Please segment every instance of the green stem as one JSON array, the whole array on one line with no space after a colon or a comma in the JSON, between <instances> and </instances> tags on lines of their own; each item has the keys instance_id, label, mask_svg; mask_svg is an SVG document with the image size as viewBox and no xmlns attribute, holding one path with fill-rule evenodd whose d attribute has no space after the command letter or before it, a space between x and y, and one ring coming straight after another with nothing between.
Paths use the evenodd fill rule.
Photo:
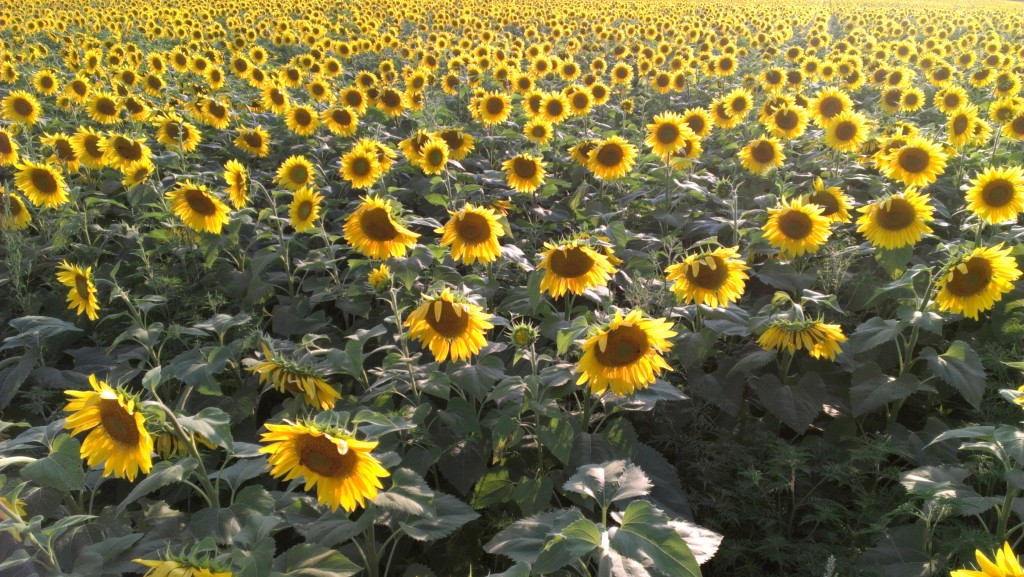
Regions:
<instances>
[{"instance_id":1,"label":"green stem","mask_svg":"<svg viewBox=\"0 0 1024 577\"><path fill-rule=\"evenodd\" d=\"M211 508L220 508L219 500L219 496L210 481L208 472L192 436L186 433L175 413L157 397L154 390L155 403L163 410L175 429L180 438L184 441L188 450L191 455L197 462L198 480L202 486L205 499Z\"/></svg>"},{"instance_id":2,"label":"green stem","mask_svg":"<svg viewBox=\"0 0 1024 577\"><path fill-rule=\"evenodd\" d=\"M998 521L996 533L996 541L1000 543L1007 541L1007 527L1009 518L1012 512L1012 504L1018 493L1018 489L1007 484L1006 490L1007 492L1002 506L1000 507L998 515Z\"/></svg>"}]
</instances>

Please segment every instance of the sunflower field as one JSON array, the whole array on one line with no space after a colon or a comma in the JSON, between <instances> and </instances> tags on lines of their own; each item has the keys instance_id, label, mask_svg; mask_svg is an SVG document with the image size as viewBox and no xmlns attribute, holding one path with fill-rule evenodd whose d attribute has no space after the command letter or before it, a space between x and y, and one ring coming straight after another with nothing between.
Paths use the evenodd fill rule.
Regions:
<instances>
[{"instance_id":1,"label":"sunflower field","mask_svg":"<svg viewBox=\"0 0 1024 577\"><path fill-rule=\"evenodd\" d=\"M0 577L72 576L221 577L687 577L708 576L1021 577L1024 529L1024 3L1005 0L694 1L210 0L37 1L0 3Z\"/></svg>"}]
</instances>

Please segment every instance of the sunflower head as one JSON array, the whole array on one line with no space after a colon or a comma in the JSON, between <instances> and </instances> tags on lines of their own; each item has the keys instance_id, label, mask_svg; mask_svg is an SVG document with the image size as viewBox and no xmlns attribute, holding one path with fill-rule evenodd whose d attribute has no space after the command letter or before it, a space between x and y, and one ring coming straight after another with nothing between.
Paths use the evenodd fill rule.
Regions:
<instances>
[{"instance_id":1,"label":"sunflower head","mask_svg":"<svg viewBox=\"0 0 1024 577\"><path fill-rule=\"evenodd\" d=\"M821 206L807 203L801 197L791 200L782 199L778 208L769 209L769 217L763 229L765 238L785 256L791 257L816 252L831 235L828 219L822 215L823 210Z\"/></svg>"},{"instance_id":2,"label":"sunflower head","mask_svg":"<svg viewBox=\"0 0 1024 577\"><path fill-rule=\"evenodd\" d=\"M616 270L611 258L602 251L595 250L586 239L577 238L560 244L545 243L541 261L537 268L546 270L541 282L541 291L546 292L556 299L560 298L567 292L579 295L590 289L606 285Z\"/></svg>"},{"instance_id":3,"label":"sunflower head","mask_svg":"<svg viewBox=\"0 0 1024 577\"><path fill-rule=\"evenodd\" d=\"M806 350L811 357L816 359L825 358L832 360L841 352L840 344L847 340L839 324L826 324L822 319L812 320L799 319L794 320L778 317L773 320L768 328L758 339L758 344L765 350L782 350L792 355L799 350Z\"/></svg>"},{"instance_id":4,"label":"sunflower head","mask_svg":"<svg viewBox=\"0 0 1024 577\"><path fill-rule=\"evenodd\" d=\"M213 234L220 234L223 226L228 223L230 210L228 206L208 190L206 186L187 180L166 194L166 199L171 206L171 210L188 226L198 232L207 232Z\"/></svg>"},{"instance_id":5,"label":"sunflower head","mask_svg":"<svg viewBox=\"0 0 1024 577\"><path fill-rule=\"evenodd\" d=\"M504 236L505 232L497 214L490 208L468 204L461 210L453 213L448 222L441 228L434 231L442 234L440 246L450 246L452 258L465 264L482 263L489 263L497 260L501 253L498 237Z\"/></svg>"},{"instance_id":6,"label":"sunflower head","mask_svg":"<svg viewBox=\"0 0 1024 577\"><path fill-rule=\"evenodd\" d=\"M248 370L259 376L259 383L269 384L277 391L290 394L302 399L307 405L324 410L328 410L334 407L336 400L340 397L340 393L325 381L316 370L274 352L263 342L264 360L252 363Z\"/></svg>"},{"instance_id":7,"label":"sunflower head","mask_svg":"<svg viewBox=\"0 0 1024 577\"><path fill-rule=\"evenodd\" d=\"M634 310L623 316L621 311L617 311L614 318L607 326L599 328L583 345L583 354L576 368L581 375L576 384L588 384L592 392L599 394L610 388L614 395L629 395L652 384L664 370L672 370L661 354L674 347L670 339L677 335L670 321L645 317L641 311Z\"/></svg>"},{"instance_id":8,"label":"sunflower head","mask_svg":"<svg viewBox=\"0 0 1024 577\"><path fill-rule=\"evenodd\" d=\"M368 276L368 282L375 290L380 291L385 289L392 285L393 276L390 267L386 264L382 263L371 271Z\"/></svg>"},{"instance_id":9,"label":"sunflower head","mask_svg":"<svg viewBox=\"0 0 1024 577\"><path fill-rule=\"evenodd\" d=\"M356 250L367 257L381 259L402 257L407 250L413 247L419 235L405 228L393 214L396 209L391 200L371 195L364 198L354 212L349 216L344 226L344 234L346 241Z\"/></svg>"},{"instance_id":10,"label":"sunflower head","mask_svg":"<svg viewBox=\"0 0 1024 577\"><path fill-rule=\"evenodd\" d=\"M421 341L423 345L429 348L438 362L442 362L450 357L452 361L468 360L487 344L485 332L494 326L489 322L490 316L479 306L471 303L462 295L445 288L439 295L426 297L420 306L409 315L404 324L410 329L410 337Z\"/></svg>"},{"instance_id":11,"label":"sunflower head","mask_svg":"<svg viewBox=\"0 0 1024 577\"><path fill-rule=\"evenodd\" d=\"M1021 272L1012 254L1012 248L999 245L992 247L979 247L963 257L956 260L947 267L948 272L936 283L939 290L935 300L940 310L953 312L977 320L980 313L991 309L1005 294L1013 289L1014 282L1021 277Z\"/></svg>"},{"instance_id":12,"label":"sunflower head","mask_svg":"<svg viewBox=\"0 0 1024 577\"><path fill-rule=\"evenodd\" d=\"M587 166L596 177L603 180L615 180L625 175L633 168L637 155L637 148L618 136L612 136L597 143L587 156Z\"/></svg>"},{"instance_id":13,"label":"sunflower head","mask_svg":"<svg viewBox=\"0 0 1024 577\"><path fill-rule=\"evenodd\" d=\"M859 209L863 214L857 220L858 227L857 231L863 234L872 245L885 249L892 250L915 244L925 235L933 231L926 223L933 220L934 209L929 203L930 197L917 191L915 187L910 187L903 193L878 200Z\"/></svg>"},{"instance_id":14,"label":"sunflower head","mask_svg":"<svg viewBox=\"0 0 1024 577\"><path fill-rule=\"evenodd\" d=\"M966 193L967 208L987 223L993 224L1017 220L1018 215L1024 210L1024 167L1015 166L1002 168L988 167L971 181L972 186Z\"/></svg>"},{"instance_id":15,"label":"sunflower head","mask_svg":"<svg viewBox=\"0 0 1024 577\"><path fill-rule=\"evenodd\" d=\"M64 427L71 430L72 435L90 431L81 446L81 453L90 467L103 464L104 476L113 476L133 481L139 472L147 475L152 466L151 455L154 449L153 440L145 425L145 417L138 407L138 399L121 389L115 389L103 381L98 380L94 374L89 377L91 391L66 390L69 401L63 410L71 413L66 419Z\"/></svg>"},{"instance_id":16,"label":"sunflower head","mask_svg":"<svg viewBox=\"0 0 1024 577\"><path fill-rule=\"evenodd\" d=\"M849 211L852 206L852 199L844 193L840 187L834 186L826 186L823 180L819 176L813 183L813 192L804 197L805 203L814 204L822 207L822 216L826 217L830 223L843 223L850 222L851 218Z\"/></svg>"},{"instance_id":17,"label":"sunflower head","mask_svg":"<svg viewBox=\"0 0 1024 577\"><path fill-rule=\"evenodd\" d=\"M749 268L743 260L739 258L737 247L722 247L707 251L703 251L687 257L680 263L669 266L666 271L668 281L674 281L672 289L680 302L701 304L712 307L725 307L741 298L745 285L745 281L749 278L746 272Z\"/></svg>"}]
</instances>

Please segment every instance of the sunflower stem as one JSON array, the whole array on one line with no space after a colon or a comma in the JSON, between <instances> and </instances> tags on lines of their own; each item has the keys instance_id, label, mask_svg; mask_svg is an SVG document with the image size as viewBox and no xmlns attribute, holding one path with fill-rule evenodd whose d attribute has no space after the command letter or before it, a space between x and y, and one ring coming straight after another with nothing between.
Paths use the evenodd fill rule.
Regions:
<instances>
[{"instance_id":1,"label":"sunflower stem","mask_svg":"<svg viewBox=\"0 0 1024 577\"><path fill-rule=\"evenodd\" d=\"M409 376L409 385L417 405L420 403L420 393L417 381L410 358L410 353L406 336L404 332L403 323L398 306L397 299L397 289L392 287L389 293L390 297L389 301L394 317L399 341Z\"/></svg>"},{"instance_id":2,"label":"sunflower stem","mask_svg":"<svg viewBox=\"0 0 1024 577\"><path fill-rule=\"evenodd\" d=\"M781 376L784 383L788 377L791 366L792 361L795 355L786 351L784 358Z\"/></svg>"},{"instance_id":3,"label":"sunflower stem","mask_svg":"<svg viewBox=\"0 0 1024 577\"><path fill-rule=\"evenodd\" d=\"M156 403L164 412L174 427L176 432L184 442L190 454L197 461L198 479L204 490L200 491L211 508L220 508L219 496L210 482L207 470L192 436L187 434L177 418L176 414L162 401L154 389L153 394Z\"/></svg>"}]
</instances>

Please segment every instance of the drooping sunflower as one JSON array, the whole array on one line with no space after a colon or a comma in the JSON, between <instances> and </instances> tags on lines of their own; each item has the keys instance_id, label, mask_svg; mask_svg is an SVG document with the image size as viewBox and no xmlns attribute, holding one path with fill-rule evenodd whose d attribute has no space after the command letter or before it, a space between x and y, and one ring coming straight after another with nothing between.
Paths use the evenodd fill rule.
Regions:
<instances>
[{"instance_id":1,"label":"drooping sunflower","mask_svg":"<svg viewBox=\"0 0 1024 577\"><path fill-rule=\"evenodd\" d=\"M802 197L790 200L782 199L778 207L768 210L769 217L763 228L764 236L772 246L779 249L784 256L793 257L816 252L827 241L831 234L829 219L822 215L823 210L821 206L807 202Z\"/></svg>"},{"instance_id":2,"label":"drooping sunflower","mask_svg":"<svg viewBox=\"0 0 1024 577\"><path fill-rule=\"evenodd\" d=\"M98 302L97 291L93 280L91 267L83 268L63 260L57 274L57 280L70 289L67 296L68 310L77 310L77 315L85 314L89 320L95 320L99 318L98 312L100 307Z\"/></svg>"},{"instance_id":3,"label":"drooping sunflower","mask_svg":"<svg viewBox=\"0 0 1024 577\"><path fill-rule=\"evenodd\" d=\"M0 129L0 166L15 165L19 159L19 153L18 155L19 146L15 140L13 139L8 131Z\"/></svg>"},{"instance_id":4,"label":"drooping sunflower","mask_svg":"<svg viewBox=\"0 0 1024 577\"><path fill-rule=\"evenodd\" d=\"M624 317L620 311L616 311L615 317L608 325L586 340L583 346L583 354L577 365L577 370L581 375L576 384L587 384L593 393L600 394L610 388L614 395L629 395L652 384L663 371L672 370L661 354L674 347L670 339L677 335L671 322L664 319L645 318L641 311L633 310Z\"/></svg>"},{"instance_id":5,"label":"drooping sunflower","mask_svg":"<svg viewBox=\"0 0 1024 577\"><path fill-rule=\"evenodd\" d=\"M916 188L910 187L902 194L875 201L859 209L863 214L857 219L858 229L872 245L886 249L892 250L917 243L924 235L933 231L926 223L933 220L934 208L929 204L930 196L918 192Z\"/></svg>"},{"instance_id":6,"label":"drooping sunflower","mask_svg":"<svg viewBox=\"0 0 1024 577\"><path fill-rule=\"evenodd\" d=\"M382 263L370 272L367 278L368 283L376 290L382 290L390 286L393 278L391 270L387 264Z\"/></svg>"},{"instance_id":7,"label":"drooping sunflower","mask_svg":"<svg viewBox=\"0 0 1024 577\"><path fill-rule=\"evenodd\" d=\"M89 127L80 127L71 138L71 143L76 156L83 166L93 169L100 169L105 167L104 152L101 146L103 138L101 134Z\"/></svg>"},{"instance_id":8,"label":"drooping sunflower","mask_svg":"<svg viewBox=\"0 0 1024 577\"><path fill-rule=\"evenodd\" d=\"M261 442L265 444L259 451L269 454L270 475L288 481L301 477L305 480L305 491L316 487L318 502L329 507L334 512L339 506L348 512L353 512L375 498L382 486L380 479L391 475L371 453L378 443L367 441L358 441L351 435L311 423L292 423L287 421L282 424L266 424L268 432L261 435Z\"/></svg>"},{"instance_id":9,"label":"drooping sunflower","mask_svg":"<svg viewBox=\"0 0 1024 577\"><path fill-rule=\"evenodd\" d=\"M544 243L545 250L541 255L542 259L537 268L545 270L545 274L541 281L540 290L549 294L555 299L560 299L567 291L577 295L583 294L586 290L606 285L615 273L615 268L608 256L577 240L560 244Z\"/></svg>"},{"instance_id":10,"label":"drooping sunflower","mask_svg":"<svg viewBox=\"0 0 1024 577\"><path fill-rule=\"evenodd\" d=\"M320 116L321 122L333 133L345 137L352 136L357 132L359 125L359 118L355 110L346 106L340 106L338 107L330 108L323 111Z\"/></svg>"},{"instance_id":11,"label":"drooping sunflower","mask_svg":"<svg viewBox=\"0 0 1024 577\"><path fill-rule=\"evenodd\" d=\"M246 152L260 158L266 157L269 153L270 138L268 132L261 126L257 126L251 129L240 130L238 136L234 139L234 144L241 149Z\"/></svg>"},{"instance_id":12,"label":"drooping sunflower","mask_svg":"<svg viewBox=\"0 0 1024 577\"><path fill-rule=\"evenodd\" d=\"M368 188L374 185L382 174L376 151L371 150L364 146L357 146L341 157L341 167L340 171L344 179L348 181L353 188Z\"/></svg>"},{"instance_id":13,"label":"drooping sunflower","mask_svg":"<svg viewBox=\"0 0 1024 577\"><path fill-rule=\"evenodd\" d=\"M188 559L176 559L168 557L167 559L159 560L132 559L133 561L149 568L142 577L233 577L233 573L216 566L198 560Z\"/></svg>"},{"instance_id":14,"label":"drooping sunflower","mask_svg":"<svg viewBox=\"0 0 1024 577\"><path fill-rule=\"evenodd\" d=\"M468 265L477 262L484 264L495 261L501 254L498 238L506 234L495 211L489 208L468 204L461 210L453 213L448 222L441 228L434 231L442 234L440 246L451 246L451 257Z\"/></svg>"},{"instance_id":15,"label":"drooping sunflower","mask_svg":"<svg viewBox=\"0 0 1024 577\"><path fill-rule=\"evenodd\" d=\"M287 159L281 164L276 173L275 180L281 187L294 192L301 188L310 186L314 182L315 172L313 164L303 155L293 155Z\"/></svg>"},{"instance_id":16,"label":"drooping sunflower","mask_svg":"<svg viewBox=\"0 0 1024 577\"><path fill-rule=\"evenodd\" d=\"M337 390L320 377L316 371L281 355L276 354L265 343L261 343L264 355L264 360L253 364L247 370L259 376L260 384L270 384L278 392L291 394L301 399L309 406L323 410L332 409L341 395Z\"/></svg>"},{"instance_id":17,"label":"drooping sunflower","mask_svg":"<svg viewBox=\"0 0 1024 577\"><path fill-rule=\"evenodd\" d=\"M938 293L935 300L941 311L947 311L977 320L979 313L989 310L1008 292L1014 289L1014 282L1020 278L1022 274L1013 256L1011 247L1005 247L1001 244L993 247L978 247L952 267L947 274L937 282Z\"/></svg>"},{"instance_id":18,"label":"drooping sunflower","mask_svg":"<svg viewBox=\"0 0 1024 577\"><path fill-rule=\"evenodd\" d=\"M36 206L55 208L69 201L68 191L64 176L57 170L48 164L27 161L17 165L14 177L16 187Z\"/></svg>"},{"instance_id":19,"label":"drooping sunflower","mask_svg":"<svg viewBox=\"0 0 1024 577\"><path fill-rule=\"evenodd\" d=\"M652 123L647 125L648 133L644 143L651 147L654 152L663 158L680 150L685 144L687 140L697 137L686 123L682 116L674 112L668 111L654 116Z\"/></svg>"},{"instance_id":20,"label":"drooping sunflower","mask_svg":"<svg viewBox=\"0 0 1024 577\"><path fill-rule=\"evenodd\" d=\"M868 119L863 114L851 110L847 110L831 118L829 122L825 127L825 141L828 146L841 152L857 152L869 137Z\"/></svg>"},{"instance_id":21,"label":"drooping sunflower","mask_svg":"<svg viewBox=\"0 0 1024 577\"><path fill-rule=\"evenodd\" d=\"M498 92L489 92L479 99L477 110L481 120L485 126L495 125L503 122L508 119L512 111L510 98L506 94Z\"/></svg>"},{"instance_id":22,"label":"drooping sunflower","mask_svg":"<svg viewBox=\"0 0 1024 577\"><path fill-rule=\"evenodd\" d=\"M31 215L21 197L15 194L6 192L0 186L0 228L18 230L27 228L31 220Z\"/></svg>"},{"instance_id":23,"label":"drooping sunflower","mask_svg":"<svg viewBox=\"0 0 1024 577\"><path fill-rule=\"evenodd\" d=\"M950 573L950 577L1012 577L1024 575L1024 571L1016 555L1008 542L1004 542L1003 547L997 551L995 556L990 560L980 549L976 550L975 557L979 567L978 571L965 569L955 570Z\"/></svg>"},{"instance_id":24,"label":"drooping sunflower","mask_svg":"<svg viewBox=\"0 0 1024 577\"><path fill-rule=\"evenodd\" d=\"M909 186L921 187L932 183L945 171L948 156L939 145L928 139L920 136L915 135L905 138L905 145L893 151L884 157L879 165L880 170L888 177Z\"/></svg>"},{"instance_id":25,"label":"drooping sunflower","mask_svg":"<svg viewBox=\"0 0 1024 577\"><path fill-rule=\"evenodd\" d=\"M589 153L587 167L598 179L607 180L617 179L625 175L633 168L637 154L637 150L635 146L618 136L612 136L598 142L595 148Z\"/></svg>"},{"instance_id":26,"label":"drooping sunflower","mask_svg":"<svg viewBox=\"0 0 1024 577\"><path fill-rule=\"evenodd\" d=\"M37 122L42 109L41 105L38 101L31 93L21 90L15 90L10 92L3 100L1 110L4 119L26 125L33 125Z\"/></svg>"},{"instance_id":27,"label":"drooping sunflower","mask_svg":"<svg viewBox=\"0 0 1024 577\"><path fill-rule=\"evenodd\" d=\"M503 162L502 169L506 171L506 180L510 188L522 193L529 193L537 190L545 181L545 165L540 157L524 153L516 156Z\"/></svg>"},{"instance_id":28,"label":"drooping sunflower","mask_svg":"<svg viewBox=\"0 0 1024 577\"><path fill-rule=\"evenodd\" d=\"M98 91L91 94L87 102L86 106L89 116L96 122L103 124L110 124L118 121L121 110L121 106L116 95L106 91Z\"/></svg>"},{"instance_id":29,"label":"drooping sunflower","mask_svg":"<svg viewBox=\"0 0 1024 577\"><path fill-rule=\"evenodd\" d=\"M321 194L304 187L294 193L292 201L289 206L290 225L298 232L306 232L314 228L314 222L320 217L321 205L323 198Z\"/></svg>"},{"instance_id":30,"label":"drooping sunflower","mask_svg":"<svg viewBox=\"0 0 1024 577\"><path fill-rule=\"evenodd\" d=\"M773 170L782 166L786 158L779 140L774 137L763 137L751 141L739 151L738 155L741 160L741 165L752 173L758 175L764 175Z\"/></svg>"},{"instance_id":31,"label":"drooping sunflower","mask_svg":"<svg viewBox=\"0 0 1024 577\"><path fill-rule=\"evenodd\" d=\"M439 295L425 298L422 304L408 316L404 324L410 329L410 338L419 340L424 346L429 348L437 361L442 362L450 357L453 362L468 360L487 344L485 332L494 326L488 320L492 317L483 311L482 307L469 302L446 287Z\"/></svg>"},{"instance_id":32,"label":"drooping sunflower","mask_svg":"<svg viewBox=\"0 0 1024 577\"><path fill-rule=\"evenodd\" d=\"M187 180L166 194L166 199L174 213L189 227L198 232L207 232L213 234L220 234L223 226L229 222L229 207L209 191L205 185L193 183L191 180Z\"/></svg>"},{"instance_id":33,"label":"drooping sunflower","mask_svg":"<svg viewBox=\"0 0 1024 577\"><path fill-rule=\"evenodd\" d=\"M248 169L237 160L231 158L224 166L224 171L223 176L227 184L227 190L229 198L232 204L236 209L240 209L248 203L249 197L249 178Z\"/></svg>"},{"instance_id":34,"label":"drooping sunflower","mask_svg":"<svg viewBox=\"0 0 1024 577\"><path fill-rule=\"evenodd\" d=\"M344 228L345 239L355 250L368 257L378 259L397 258L403 256L408 249L412 248L420 235L409 230L394 218L392 214L393 206L391 200L371 195L363 198L363 201L346 221Z\"/></svg>"},{"instance_id":35,"label":"drooping sunflower","mask_svg":"<svg viewBox=\"0 0 1024 577\"><path fill-rule=\"evenodd\" d=\"M799 350L806 350L811 357L816 359L825 358L832 360L841 352L840 344L847 340L840 325L824 323L820 320L810 321L805 320L797 321L782 319L775 319L769 327L758 339L758 344L765 350L784 350L790 354L794 354Z\"/></svg>"},{"instance_id":36,"label":"drooping sunflower","mask_svg":"<svg viewBox=\"0 0 1024 577\"><path fill-rule=\"evenodd\" d=\"M828 219L830 223L845 223L850 222L851 218L849 211L852 206L852 199L844 193L840 187L836 186L826 187L824 182L819 176L813 183L814 192L806 195L804 199L806 203L818 205L822 208L822 216Z\"/></svg>"},{"instance_id":37,"label":"drooping sunflower","mask_svg":"<svg viewBox=\"0 0 1024 577\"><path fill-rule=\"evenodd\" d=\"M986 222L992 224L1015 221L1024 208L1024 167L1015 166L1003 168L988 167L971 181L972 186L966 193L967 208Z\"/></svg>"},{"instance_id":38,"label":"drooping sunflower","mask_svg":"<svg viewBox=\"0 0 1024 577\"><path fill-rule=\"evenodd\" d=\"M725 307L741 298L745 287L745 280L749 278L746 272L749 268L740 257L736 247L720 247L710 251L705 251L686 257L683 262L671 265L666 269L667 281L674 281L671 288L680 302L701 304L712 307Z\"/></svg>"},{"instance_id":39,"label":"drooping sunflower","mask_svg":"<svg viewBox=\"0 0 1024 577\"><path fill-rule=\"evenodd\" d=\"M113 476L133 481L139 472L148 474L152 466L151 454L154 448L152 437L145 427L145 417L138 409L136 400L123 391L112 388L104 381L99 381L94 374L89 376L92 391L64 391L71 398L63 409L71 413L67 418L64 427L74 435L91 429L81 446L81 455L90 467L102 464L104 469L103 476Z\"/></svg>"}]
</instances>

